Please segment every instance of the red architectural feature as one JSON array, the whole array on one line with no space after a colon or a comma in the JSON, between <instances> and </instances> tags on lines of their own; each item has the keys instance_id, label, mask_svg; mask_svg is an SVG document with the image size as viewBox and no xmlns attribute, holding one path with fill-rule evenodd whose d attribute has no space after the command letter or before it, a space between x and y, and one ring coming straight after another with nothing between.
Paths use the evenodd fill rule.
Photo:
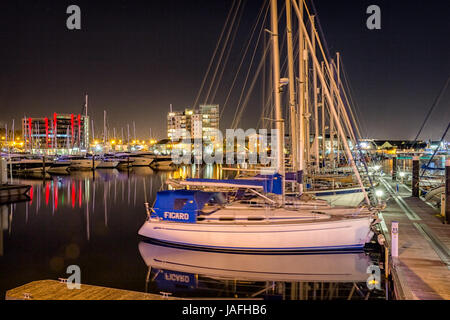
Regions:
<instances>
[{"instance_id":1,"label":"red architectural feature","mask_svg":"<svg viewBox=\"0 0 450 320\"><path fill-rule=\"evenodd\" d=\"M74 116L75 115L71 114L71 131L72 143L72 147L74 143Z\"/></svg>"},{"instance_id":2,"label":"red architectural feature","mask_svg":"<svg viewBox=\"0 0 450 320\"><path fill-rule=\"evenodd\" d=\"M57 147L57 115L58 114L54 113L53 118L53 133L54 145L56 149Z\"/></svg>"}]
</instances>

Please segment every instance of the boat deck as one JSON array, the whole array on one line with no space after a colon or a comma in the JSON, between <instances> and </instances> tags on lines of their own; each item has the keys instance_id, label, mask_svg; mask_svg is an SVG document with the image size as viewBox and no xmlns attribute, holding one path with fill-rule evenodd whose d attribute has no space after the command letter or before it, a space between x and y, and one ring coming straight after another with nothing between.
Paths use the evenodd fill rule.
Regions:
<instances>
[{"instance_id":1,"label":"boat deck","mask_svg":"<svg viewBox=\"0 0 450 320\"><path fill-rule=\"evenodd\" d=\"M450 225L443 224L443 219L439 215L439 211L419 198L411 197L411 190L399 182L399 193L395 192L398 184L389 178L380 179L380 185L391 198L387 203L387 207L382 213L385 225L383 227L389 246L391 245L390 228L393 221L399 222L399 229L398 258L393 258L392 272L397 298L401 299L414 300L418 299L423 300L450 299Z\"/></svg>"}]
</instances>

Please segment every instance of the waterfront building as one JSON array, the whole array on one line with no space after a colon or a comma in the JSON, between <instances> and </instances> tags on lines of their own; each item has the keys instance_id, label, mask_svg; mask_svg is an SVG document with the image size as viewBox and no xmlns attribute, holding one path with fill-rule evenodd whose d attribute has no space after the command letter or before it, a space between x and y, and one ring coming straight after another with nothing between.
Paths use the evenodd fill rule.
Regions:
<instances>
[{"instance_id":1,"label":"waterfront building","mask_svg":"<svg viewBox=\"0 0 450 320\"><path fill-rule=\"evenodd\" d=\"M84 115L66 114L59 114L55 113L50 117L43 117L39 118L29 117L22 118L22 134L24 141L24 146L27 151L33 154L73 154L87 151L89 147L89 117Z\"/></svg>"},{"instance_id":2,"label":"waterfront building","mask_svg":"<svg viewBox=\"0 0 450 320\"><path fill-rule=\"evenodd\" d=\"M219 130L219 105L200 105L198 109L186 109L183 111L178 112L170 111L167 117L167 135L170 140L175 140L176 134L181 135L181 138L200 139L204 141L214 141L215 135L215 130Z\"/></svg>"}]
</instances>

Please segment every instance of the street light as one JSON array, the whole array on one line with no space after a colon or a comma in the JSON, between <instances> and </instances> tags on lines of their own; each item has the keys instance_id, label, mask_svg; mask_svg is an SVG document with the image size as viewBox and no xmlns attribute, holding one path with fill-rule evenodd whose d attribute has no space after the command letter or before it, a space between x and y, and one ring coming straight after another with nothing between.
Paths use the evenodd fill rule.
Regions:
<instances>
[{"instance_id":1,"label":"street light","mask_svg":"<svg viewBox=\"0 0 450 320\"><path fill-rule=\"evenodd\" d=\"M399 174L401 178L401 182L403 185L403 179L405 176L406 175L405 172L400 172Z\"/></svg>"},{"instance_id":2,"label":"street light","mask_svg":"<svg viewBox=\"0 0 450 320\"><path fill-rule=\"evenodd\" d=\"M378 189L375 193L378 198L381 198L383 195L384 194L382 190Z\"/></svg>"}]
</instances>

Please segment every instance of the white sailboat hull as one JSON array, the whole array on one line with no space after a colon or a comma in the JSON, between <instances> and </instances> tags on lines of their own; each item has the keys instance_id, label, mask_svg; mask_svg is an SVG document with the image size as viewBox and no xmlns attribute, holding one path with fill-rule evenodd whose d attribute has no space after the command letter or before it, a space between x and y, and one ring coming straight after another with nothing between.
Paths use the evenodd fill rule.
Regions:
<instances>
[{"instance_id":1,"label":"white sailboat hull","mask_svg":"<svg viewBox=\"0 0 450 320\"><path fill-rule=\"evenodd\" d=\"M119 161L102 161L97 167L97 168L102 169L113 169L117 167L119 165Z\"/></svg>"},{"instance_id":2,"label":"white sailboat hull","mask_svg":"<svg viewBox=\"0 0 450 320\"><path fill-rule=\"evenodd\" d=\"M371 225L373 218L368 217L360 218L328 219L319 221L297 222L272 222L265 221L258 223L239 224L229 223L184 223L170 222L153 219L146 221L139 231L140 235L151 239L183 246L197 247L210 250L263 251L311 251L334 250L355 250L362 249L372 236Z\"/></svg>"},{"instance_id":3,"label":"white sailboat hull","mask_svg":"<svg viewBox=\"0 0 450 320\"><path fill-rule=\"evenodd\" d=\"M100 161L96 160L93 162L92 160L88 159L84 159L80 160L71 160L70 166L69 169L72 170L88 170L97 168L97 167L100 163Z\"/></svg>"},{"instance_id":4,"label":"white sailboat hull","mask_svg":"<svg viewBox=\"0 0 450 320\"><path fill-rule=\"evenodd\" d=\"M150 164L153 160L151 158L143 157L133 157L129 159L131 159L134 161L131 164L131 166L149 166Z\"/></svg>"}]
</instances>

